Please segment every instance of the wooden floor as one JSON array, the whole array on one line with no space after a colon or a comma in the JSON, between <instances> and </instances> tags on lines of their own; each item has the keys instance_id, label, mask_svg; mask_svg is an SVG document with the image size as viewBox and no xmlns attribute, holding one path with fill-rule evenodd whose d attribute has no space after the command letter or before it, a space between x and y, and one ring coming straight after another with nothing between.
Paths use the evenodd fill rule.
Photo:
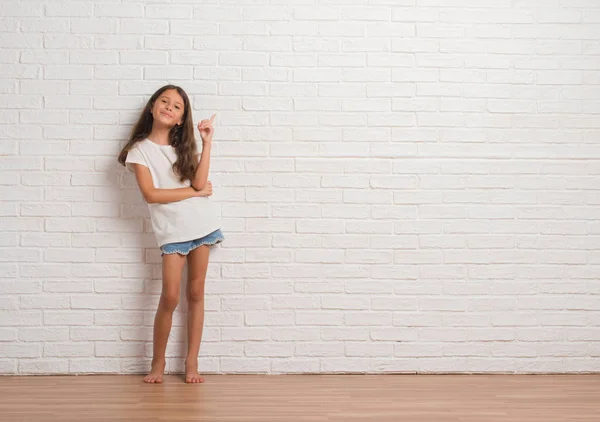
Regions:
<instances>
[{"instance_id":1,"label":"wooden floor","mask_svg":"<svg viewBox=\"0 0 600 422\"><path fill-rule=\"evenodd\" d=\"M130 421L216 421L238 422L335 421L395 421L400 422L423 421L521 422L536 421L600 421L600 376L596 375L342 375L208 375L204 384L188 385L177 375L167 376L163 384L143 384L141 376L115 376L0 377L0 420L9 422L28 421L83 421L87 422Z\"/></svg>"}]
</instances>

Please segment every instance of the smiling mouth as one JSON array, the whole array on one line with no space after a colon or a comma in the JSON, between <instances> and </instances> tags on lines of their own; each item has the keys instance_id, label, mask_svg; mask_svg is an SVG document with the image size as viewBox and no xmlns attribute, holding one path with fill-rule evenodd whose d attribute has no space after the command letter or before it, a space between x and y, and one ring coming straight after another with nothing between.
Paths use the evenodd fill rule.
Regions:
<instances>
[{"instance_id":1,"label":"smiling mouth","mask_svg":"<svg viewBox=\"0 0 600 422\"><path fill-rule=\"evenodd\" d=\"M163 112L160 113L170 118L172 118L172 114L171 116L170 114Z\"/></svg>"}]
</instances>

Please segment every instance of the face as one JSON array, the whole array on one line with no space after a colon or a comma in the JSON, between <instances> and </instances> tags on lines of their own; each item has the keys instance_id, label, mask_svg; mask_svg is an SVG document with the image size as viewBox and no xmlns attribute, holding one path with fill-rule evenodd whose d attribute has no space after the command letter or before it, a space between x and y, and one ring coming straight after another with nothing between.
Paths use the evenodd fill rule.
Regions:
<instances>
[{"instance_id":1,"label":"face","mask_svg":"<svg viewBox=\"0 0 600 422\"><path fill-rule=\"evenodd\" d=\"M161 93L151 108L151 112L156 123L159 122L166 126L172 127L176 125L181 125L183 120L184 110L184 100L175 89L169 89Z\"/></svg>"}]
</instances>

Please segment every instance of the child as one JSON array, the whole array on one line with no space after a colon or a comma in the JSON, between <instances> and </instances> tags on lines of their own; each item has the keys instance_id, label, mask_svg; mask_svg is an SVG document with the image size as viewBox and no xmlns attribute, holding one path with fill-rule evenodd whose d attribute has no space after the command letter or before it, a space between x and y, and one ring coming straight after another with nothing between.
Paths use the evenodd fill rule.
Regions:
<instances>
[{"instance_id":1,"label":"child","mask_svg":"<svg viewBox=\"0 0 600 422\"><path fill-rule=\"evenodd\" d=\"M187 320L188 340L187 355L185 363L185 380L189 383L204 383L198 372L198 356L204 321L204 289L208 263L210 246L223 241L224 237L220 229L220 222L209 198L212 194L212 184L208 179L214 115L208 120L203 120L197 125L202 141L202 152L198 155L194 133L194 126L189 98L182 88L167 84L152 95L133 129L129 140L119 155L118 161L130 172L134 172L141 192L149 207L153 230L162 253L162 292L154 322L152 367L150 372L143 380L148 383L162 383L165 366L165 353L172 322L172 317L180 296L180 278L187 257L189 275L187 284L188 316Z\"/></svg>"}]
</instances>

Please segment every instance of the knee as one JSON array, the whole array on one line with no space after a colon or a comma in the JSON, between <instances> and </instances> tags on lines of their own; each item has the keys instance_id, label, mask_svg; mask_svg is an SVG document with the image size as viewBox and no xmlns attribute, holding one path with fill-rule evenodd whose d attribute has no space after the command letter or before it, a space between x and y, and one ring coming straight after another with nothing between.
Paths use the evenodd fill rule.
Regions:
<instances>
[{"instance_id":1,"label":"knee","mask_svg":"<svg viewBox=\"0 0 600 422\"><path fill-rule=\"evenodd\" d=\"M188 302L198 302L204 300L204 283L199 280L194 280L189 282L189 285L187 291L187 298Z\"/></svg>"},{"instance_id":2,"label":"knee","mask_svg":"<svg viewBox=\"0 0 600 422\"><path fill-rule=\"evenodd\" d=\"M165 311L172 312L175 310L179 302L179 296L178 292L164 292L161 296L160 304Z\"/></svg>"}]
</instances>

